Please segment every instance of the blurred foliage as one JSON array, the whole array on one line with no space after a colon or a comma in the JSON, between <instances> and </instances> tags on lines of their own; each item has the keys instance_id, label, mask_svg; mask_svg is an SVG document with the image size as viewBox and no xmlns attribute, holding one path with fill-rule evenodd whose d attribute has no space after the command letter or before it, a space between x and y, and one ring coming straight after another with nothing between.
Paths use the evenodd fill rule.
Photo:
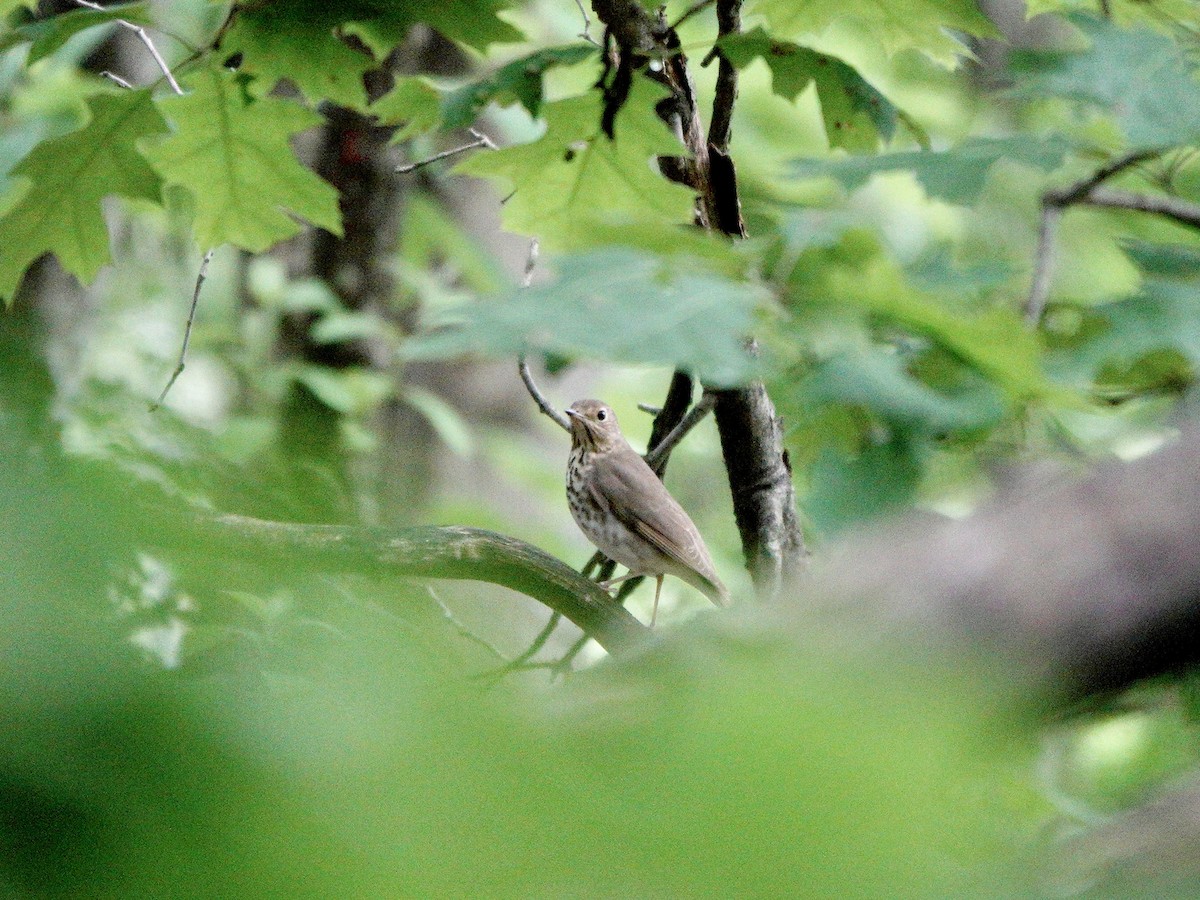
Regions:
<instances>
[{"instance_id":1,"label":"blurred foliage","mask_svg":"<svg viewBox=\"0 0 1200 900\"><path fill-rule=\"evenodd\" d=\"M701 614L636 651L545 689L542 678L478 679L523 640L534 615L510 596L357 579L272 563L195 533L195 516L220 511L299 521L323 516L334 493L350 520L371 520L375 491L404 453L429 453L449 475L421 517L497 528L586 559L561 502L562 435L550 426L529 439L487 408L496 377L456 383L450 366L527 351L546 360L551 390L608 394L635 442L650 428L635 403L660 400L670 369L681 364L722 385L761 375L779 410L813 544L914 505L962 516L990 491L996 470L1029 458L1074 466L1105 455L1134 455L1160 443L1200 364L1200 241L1194 231L1128 211L1065 210L1047 311L1039 329L1023 323L1043 191L1067 186L1131 150L1163 151L1113 179L1122 189L1200 201L1195 0L1112 1L1111 20L1080 0L1038 0L1030 13L1058 13L1032 45L1008 50L984 42L997 31L970 0L845 3L747 0L744 32L720 45L741 74L733 147L751 239L732 245L691 229L693 196L659 177L654 157L682 152L656 111L664 89L639 74L609 140L601 131L600 48L582 42L575 4L366 0L321 6L293 0L239 6L197 0L35 16L36 3L0 0L0 295L11 304L26 270L46 251L92 289L24 299L0 323L0 642L10 663L0 678L0 893L16 896L1007 896L1037 894L1046 842L1096 829L1197 768L1197 706L1191 681L1155 684L1040 732L1014 711L1002 663L798 628L755 610ZM375 115L414 162L463 143L457 130L475 125L499 146L411 174L393 259L398 294L388 309L348 310L338 290L259 253L294 235L341 229L337 192L305 165L300 147L328 102ZM736 593L746 592L710 424L678 448L668 482L699 522ZM187 92L177 98L162 81L127 92L96 76L89 60L121 16L151 29ZM281 406L296 383L314 396L361 479L349 487L284 441ZM503 227L546 248L530 288L515 287L482 222L462 220L444 181L479 197L492 185ZM370 107L361 77L429 35L425 25L456 46L466 73L434 78L409 67ZM287 317L304 316L316 346L372 341L381 364L341 368L278 356ZM201 249L220 244L201 303L186 372L160 413L146 410L173 364ZM681 29L703 110L712 101L714 20L707 7ZM380 442L378 417L400 407L433 431L433 449ZM670 585L664 608L678 624L694 607L689 592ZM671 0L668 22L693 5Z\"/></svg>"}]
</instances>

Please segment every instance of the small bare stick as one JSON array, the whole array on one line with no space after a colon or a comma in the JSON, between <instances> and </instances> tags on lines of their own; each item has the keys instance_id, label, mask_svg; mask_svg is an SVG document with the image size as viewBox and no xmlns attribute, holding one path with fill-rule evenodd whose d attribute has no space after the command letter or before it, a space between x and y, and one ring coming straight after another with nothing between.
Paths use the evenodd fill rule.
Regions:
<instances>
[{"instance_id":1,"label":"small bare stick","mask_svg":"<svg viewBox=\"0 0 1200 900\"><path fill-rule=\"evenodd\" d=\"M569 433L572 429L565 415L557 410L541 392L533 378L525 354L518 356L518 370L521 378L528 392L537 405L540 411ZM531 238L529 250L524 270L522 286L526 288L531 284L540 248L537 238Z\"/></svg>"},{"instance_id":2,"label":"small bare stick","mask_svg":"<svg viewBox=\"0 0 1200 900\"><path fill-rule=\"evenodd\" d=\"M575 0L577 6L583 19L583 31L577 36L593 44L599 46L598 42L590 35L590 27L591 21L582 0Z\"/></svg>"},{"instance_id":3,"label":"small bare stick","mask_svg":"<svg viewBox=\"0 0 1200 900\"><path fill-rule=\"evenodd\" d=\"M207 269L215 251L211 249L205 253L200 266L195 284L190 308L185 327L184 335L177 364L167 383L158 398L150 407L151 412L155 411L160 408L170 390L185 368L185 362L201 289L207 275Z\"/></svg>"},{"instance_id":4,"label":"small bare stick","mask_svg":"<svg viewBox=\"0 0 1200 900\"><path fill-rule=\"evenodd\" d=\"M677 29L690 18L713 4L714 0L698 0L681 15L670 27L673 31Z\"/></svg>"},{"instance_id":5,"label":"small bare stick","mask_svg":"<svg viewBox=\"0 0 1200 900\"><path fill-rule=\"evenodd\" d=\"M117 19L116 23L134 33L145 46L169 84L175 94L182 96L184 92L174 77L168 65L147 33L144 28L123 19ZM105 11L104 7L90 0L74 0L77 6L97 11ZM129 86L126 82L125 86Z\"/></svg>"},{"instance_id":6,"label":"small bare stick","mask_svg":"<svg viewBox=\"0 0 1200 900\"><path fill-rule=\"evenodd\" d=\"M645 458L647 463L653 468L677 446L682 440L715 406L716 395L706 390L700 399L688 412L675 428L665 436L661 442L647 453Z\"/></svg>"},{"instance_id":7,"label":"small bare stick","mask_svg":"<svg viewBox=\"0 0 1200 900\"><path fill-rule=\"evenodd\" d=\"M470 134L474 137L473 141L457 147L447 149L425 159L412 163L401 164L394 169L395 173L403 174L410 173L435 162L444 159L478 148L497 149L496 145L487 136L475 129L469 129Z\"/></svg>"},{"instance_id":8,"label":"small bare stick","mask_svg":"<svg viewBox=\"0 0 1200 900\"><path fill-rule=\"evenodd\" d=\"M100 72L100 76L109 80L121 87L127 89L132 89L133 87L131 83L111 71L105 70Z\"/></svg>"}]
</instances>

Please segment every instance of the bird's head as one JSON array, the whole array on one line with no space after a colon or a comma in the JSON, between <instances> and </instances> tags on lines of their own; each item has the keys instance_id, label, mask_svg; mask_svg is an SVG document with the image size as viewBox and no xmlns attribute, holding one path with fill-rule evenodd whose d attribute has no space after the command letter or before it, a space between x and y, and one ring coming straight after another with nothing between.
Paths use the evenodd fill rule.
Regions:
<instances>
[{"instance_id":1,"label":"bird's head","mask_svg":"<svg viewBox=\"0 0 1200 900\"><path fill-rule=\"evenodd\" d=\"M592 452L603 452L617 446L623 439L615 414L609 406L597 400L591 399L577 400L565 411L571 423L573 447L581 447Z\"/></svg>"}]
</instances>

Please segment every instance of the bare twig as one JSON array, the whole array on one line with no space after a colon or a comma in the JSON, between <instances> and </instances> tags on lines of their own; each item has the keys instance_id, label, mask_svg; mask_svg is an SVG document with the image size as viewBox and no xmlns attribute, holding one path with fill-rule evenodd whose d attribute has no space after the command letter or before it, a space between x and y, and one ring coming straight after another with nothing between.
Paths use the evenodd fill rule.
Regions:
<instances>
[{"instance_id":1,"label":"bare twig","mask_svg":"<svg viewBox=\"0 0 1200 900\"><path fill-rule=\"evenodd\" d=\"M1176 197L1155 195L1143 195L1130 192L1107 189L1092 190L1082 202L1088 205L1107 208L1117 208L1156 214L1193 228L1200 228L1200 205L1193 204Z\"/></svg>"},{"instance_id":2,"label":"bare twig","mask_svg":"<svg viewBox=\"0 0 1200 900\"><path fill-rule=\"evenodd\" d=\"M715 406L716 398L715 394L705 391L700 400L689 411L682 421L653 448L646 454L646 461L653 469L665 459L680 442Z\"/></svg>"},{"instance_id":3,"label":"bare twig","mask_svg":"<svg viewBox=\"0 0 1200 900\"><path fill-rule=\"evenodd\" d=\"M99 73L100 77L106 78L121 87L127 89L133 89L132 84L109 70L104 70Z\"/></svg>"},{"instance_id":4,"label":"bare twig","mask_svg":"<svg viewBox=\"0 0 1200 900\"><path fill-rule=\"evenodd\" d=\"M123 19L117 19L116 23L134 33L147 49L169 84L172 90L178 95L182 96L184 92L174 77L168 65L143 27ZM74 0L77 6L97 11L105 11L104 7L90 0Z\"/></svg>"},{"instance_id":5,"label":"bare twig","mask_svg":"<svg viewBox=\"0 0 1200 900\"><path fill-rule=\"evenodd\" d=\"M518 359L518 365L519 373L526 388L542 413L550 418L567 432L571 431L570 424L565 415L557 410L540 391L534 381L527 362L525 354L521 354Z\"/></svg>"},{"instance_id":6,"label":"bare twig","mask_svg":"<svg viewBox=\"0 0 1200 900\"><path fill-rule=\"evenodd\" d=\"M1036 326L1043 316L1053 277L1054 267L1055 240L1059 221L1064 210L1075 205L1103 206L1144 211L1166 216L1187 225L1197 226L1196 210L1192 205L1169 197L1157 197L1121 192L1098 190L1103 183L1134 165L1161 155L1162 151L1142 149L1128 152L1067 187L1047 190L1042 197L1040 222L1030 290L1025 307L1025 317L1028 324Z\"/></svg>"},{"instance_id":7,"label":"bare twig","mask_svg":"<svg viewBox=\"0 0 1200 900\"><path fill-rule=\"evenodd\" d=\"M669 26L673 30L678 29L684 22L713 4L716 0L698 0L682 14Z\"/></svg>"},{"instance_id":8,"label":"bare twig","mask_svg":"<svg viewBox=\"0 0 1200 900\"><path fill-rule=\"evenodd\" d=\"M1092 174L1063 189L1053 189L1046 192L1043 197L1043 203L1063 207L1078 203L1095 188L1116 175L1137 164L1160 155L1160 150L1138 150L1126 153L1097 170Z\"/></svg>"},{"instance_id":9,"label":"bare twig","mask_svg":"<svg viewBox=\"0 0 1200 900\"><path fill-rule=\"evenodd\" d=\"M183 339L177 364L168 381L158 398L149 408L152 412L158 409L162 404L168 392L185 369L186 355L188 350L199 298L202 286L206 278L208 266L213 256L215 251L210 248L205 254L200 265L195 284L190 308L186 322Z\"/></svg>"},{"instance_id":10,"label":"bare twig","mask_svg":"<svg viewBox=\"0 0 1200 900\"><path fill-rule=\"evenodd\" d=\"M432 586L426 585L426 591L441 611L445 619L461 637L483 648L498 659L503 660L504 656L493 644L478 635L462 622L441 598ZM561 616L556 611L552 616Z\"/></svg>"},{"instance_id":11,"label":"bare twig","mask_svg":"<svg viewBox=\"0 0 1200 900\"><path fill-rule=\"evenodd\" d=\"M654 416L660 415L662 411L662 407L655 406L651 404L643 403L638 403L637 406L638 410Z\"/></svg>"},{"instance_id":12,"label":"bare twig","mask_svg":"<svg viewBox=\"0 0 1200 900\"><path fill-rule=\"evenodd\" d=\"M546 624L526 649L517 656L498 667L480 673L477 677L481 679L494 680L499 679L512 672L527 668L530 661L545 645L561 621L562 614L554 610Z\"/></svg>"},{"instance_id":13,"label":"bare twig","mask_svg":"<svg viewBox=\"0 0 1200 900\"><path fill-rule=\"evenodd\" d=\"M530 240L528 253L523 273L522 288L528 288L532 282L535 269L539 254L540 246L539 240L535 237Z\"/></svg>"},{"instance_id":14,"label":"bare twig","mask_svg":"<svg viewBox=\"0 0 1200 900\"><path fill-rule=\"evenodd\" d=\"M577 6L583 19L583 31L577 36L583 39L594 45L599 46L599 43L590 34L590 28L591 20L583 3L582 0L575 0Z\"/></svg>"},{"instance_id":15,"label":"bare twig","mask_svg":"<svg viewBox=\"0 0 1200 900\"><path fill-rule=\"evenodd\" d=\"M1054 249L1057 226L1062 214L1062 207L1043 203L1039 226L1037 247L1035 252L1034 271L1025 308L1025 318L1028 324L1035 326L1039 323L1043 315L1053 275L1054 261Z\"/></svg>"},{"instance_id":16,"label":"bare twig","mask_svg":"<svg viewBox=\"0 0 1200 900\"><path fill-rule=\"evenodd\" d=\"M534 380L527 361L526 355L522 353L518 358L518 368L519 374L528 392L535 402L541 412L550 418L564 430L570 433L571 427L569 422L565 415L557 410L553 405L541 392ZM539 241L534 237L530 242L528 254L524 270L522 286L527 288L532 280L539 252Z\"/></svg>"},{"instance_id":17,"label":"bare twig","mask_svg":"<svg viewBox=\"0 0 1200 900\"><path fill-rule=\"evenodd\" d=\"M477 148L498 149L493 141L481 132L473 128L468 131L475 138L471 142L445 150L417 162L398 165L393 171L402 174L410 173L433 163Z\"/></svg>"}]
</instances>

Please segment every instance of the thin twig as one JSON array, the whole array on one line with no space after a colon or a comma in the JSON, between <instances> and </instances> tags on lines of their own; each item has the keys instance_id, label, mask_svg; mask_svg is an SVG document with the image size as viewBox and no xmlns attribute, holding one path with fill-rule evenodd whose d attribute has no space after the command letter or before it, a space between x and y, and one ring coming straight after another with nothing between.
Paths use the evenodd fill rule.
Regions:
<instances>
[{"instance_id":1,"label":"thin twig","mask_svg":"<svg viewBox=\"0 0 1200 900\"><path fill-rule=\"evenodd\" d=\"M1025 308L1025 319L1029 325L1036 326L1041 320L1049 294L1054 265L1054 249L1057 226L1062 214L1062 207L1043 203L1039 225L1037 246L1034 261L1034 271Z\"/></svg>"},{"instance_id":2,"label":"thin twig","mask_svg":"<svg viewBox=\"0 0 1200 900\"><path fill-rule=\"evenodd\" d=\"M1138 150L1128 152L1064 189L1048 190L1043 197L1043 203L1061 206L1067 206L1080 202L1085 195L1104 182L1136 164L1161 155L1161 150Z\"/></svg>"},{"instance_id":3,"label":"thin twig","mask_svg":"<svg viewBox=\"0 0 1200 900\"><path fill-rule=\"evenodd\" d=\"M716 401L716 395L706 390L700 399L688 412L675 428L656 446L646 454L646 461L653 468L670 453L691 430L714 408Z\"/></svg>"},{"instance_id":4,"label":"thin twig","mask_svg":"<svg viewBox=\"0 0 1200 900\"><path fill-rule=\"evenodd\" d=\"M534 380L527 361L526 355L523 353L518 356L518 371L527 391L534 400L541 412L550 418L564 430L571 433L570 423L564 414L558 411L553 405L541 392ZM536 238L531 238L523 276L522 287L527 288L531 284L538 257L540 244Z\"/></svg>"},{"instance_id":5,"label":"thin twig","mask_svg":"<svg viewBox=\"0 0 1200 900\"><path fill-rule=\"evenodd\" d=\"M100 77L106 78L121 87L127 89L133 89L133 85L129 82L116 74L108 70L104 70L99 73Z\"/></svg>"},{"instance_id":6,"label":"thin twig","mask_svg":"<svg viewBox=\"0 0 1200 900\"><path fill-rule=\"evenodd\" d=\"M1097 189L1089 193L1081 202L1091 206L1132 210L1156 214L1193 228L1200 228L1200 205L1193 204L1176 197L1138 194L1131 192L1108 189Z\"/></svg>"},{"instance_id":7,"label":"thin twig","mask_svg":"<svg viewBox=\"0 0 1200 900\"><path fill-rule=\"evenodd\" d=\"M174 77L168 65L143 27L123 19L116 19L116 23L134 33L145 46L173 90L176 94L182 96L184 92ZM90 0L74 0L77 6L97 11L106 11L104 7Z\"/></svg>"},{"instance_id":8,"label":"thin twig","mask_svg":"<svg viewBox=\"0 0 1200 900\"><path fill-rule=\"evenodd\" d=\"M460 636L480 646L500 660L504 660L504 655L490 642L476 634L460 620L445 602L441 598L432 586L426 585L426 589L429 595L440 609L445 619L455 630ZM559 612L554 612L552 616L561 616Z\"/></svg>"},{"instance_id":9,"label":"thin twig","mask_svg":"<svg viewBox=\"0 0 1200 900\"><path fill-rule=\"evenodd\" d=\"M441 160L478 148L497 149L493 141L485 135L472 127L468 132L475 138L471 142L445 150L425 159L412 163L401 164L395 167L394 172L402 174L409 173Z\"/></svg>"},{"instance_id":10,"label":"thin twig","mask_svg":"<svg viewBox=\"0 0 1200 900\"><path fill-rule=\"evenodd\" d=\"M534 273L540 250L540 244L537 238L535 237L530 240L528 252L523 274L522 287L527 289L532 282Z\"/></svg>"},{"instance_id":11,"label":"thin twig","mask_svg":"<svg viewBox=\"0 0 1200 900\"><path fill-rule=\"evenodd\" d=\"M591 639L589 635L583 633L558 661L546 667L551 670L552 676L559 677L564 675L571 671L573 661Z\"/></svg>"},{"instance_id":12,"label":"thin twig","mask_svg":"<svg viewBox=\"0 0 1200 900\"><path fill-rule=\"evenodd\" d=\"M695 15L713 4L716 0L698 0L677 19L669 26L673 30L678 29L682 24Z\"/></svg>"},{"instance_id":13,"label":"thin twig","mask_svg":"<svg viewBox=\"0 0 1200 900\"><path fill-rule=\"evenodd\" d=\"M1134 165L1162 154L1160 150L1137 150L1128 152L1065 188L1048 190L1043 194L1037 246L1035 252L1032 281L1025 306L1025 320L1032 326L1036 326L1042 318L1049 295L1055 263L1055 242L1059 220L1064 210L1070 206L1084 203L1096 205L1090 198L1102 183Z\"/></svg>"},{"instance_id":14,"label":"thin twig","mask_svg":"<svg viewBox=\"0 0 1200 900\"><path fill-rule=\"evenodd\" d=\"M637 406L638 410L656 417L662 412L662 407L656 406L646 403L638 403Z\"/></svg>"},{"instance_id":15,"label":"thin twig","mask_svg":"<svg viewBox=\"0 0 1200 900\"><path fill-rule=\"evenodd\" d=\"M215 251L211 249L205 253L198 272L195 284L189 313L186 321L184 335L177 364L167 383L158 398L150 407L151 412L156 411L162 404L167 394L184 370L187 353L202 286L207 276L207 269Z\"/></svg>"},{"instance_id":16,"label":"thin twig","mask_svg":"<svg viewBox=\"0 0 1200 900\"><path fill-rule=\"evenodd\" d=\"M546 624L525 650L517 656L498 667L480 673L476 678L491 680L497 680L512 672L525 668L529 662L545 645L561 621L561 613L554 610Z\"/></svg>"},{"instance_id":17,"label":"thin twig","mask_svg":"<svg viewBox=\"0 0 1200 900\"><path fill-rule=\"evenodd\" d=\"M599 43L590 34L590 28L591 20L582 1L583 0L575 0L584 22L583 31L577 36L583 39L594 45L599 46Z\"/></svg>"}]
</instances>

